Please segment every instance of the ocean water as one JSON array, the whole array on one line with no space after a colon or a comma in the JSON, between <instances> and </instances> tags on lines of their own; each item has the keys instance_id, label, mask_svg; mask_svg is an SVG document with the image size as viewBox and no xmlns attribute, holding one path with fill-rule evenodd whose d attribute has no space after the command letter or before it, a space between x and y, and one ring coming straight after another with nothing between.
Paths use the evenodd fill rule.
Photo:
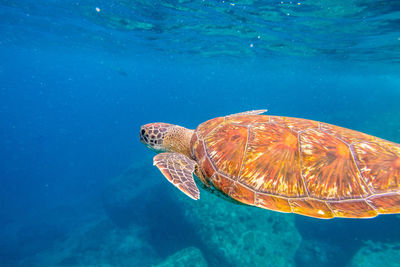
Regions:
<instances>
[{"instance_id":1,"label":"ocean water","mask_svg":"<svg viewBox=\"0 0 400 267\"><path fill-rule=\"evenodd\" d=\"M252 1L172 0L163 1L93 0L84 1L36 0L12 1L0 0L0 266L355 266L400 266L400 215L382 215L372 219L342 219L322 220L291 214L285 214L232 204L202 190L200 201L190 200L169 184L152 164L153 153L139 142L138 134L140 126L146 123L160 121L192 128L211 118L254 109L268 109L268 114L305 118L339 125L400 143L400 2L363 0Z\"/></svg>"}]
</instances>

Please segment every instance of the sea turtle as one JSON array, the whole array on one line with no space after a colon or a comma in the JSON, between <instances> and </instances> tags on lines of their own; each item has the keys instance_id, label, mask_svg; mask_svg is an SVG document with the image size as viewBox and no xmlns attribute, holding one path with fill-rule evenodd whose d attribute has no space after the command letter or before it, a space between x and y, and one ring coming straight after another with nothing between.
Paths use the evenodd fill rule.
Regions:
<instances>
[{"instance_id":1,"label":"sea turtle","mask_svg":"<svg viewBox=\"0 0 400 267\"><path fill-rule=\"evenodd\" d=\"M196 183L209 191L218 193L228 199L245 204L276 211L297 213L302 215L326 219L335 217L362 218L374 217L380 214L400 213L400 145L356 131L316 121L287 117L260 115L267 110L256 110L212 119L201 124L194 130L166 123L152 123L142 126L140 130L140 140L150 148L160 153L154 157L154 163L168 180L191 198L199 199L200 195ZM195 182L193 173L199 179Z\"/></svg>"}]
</instances>

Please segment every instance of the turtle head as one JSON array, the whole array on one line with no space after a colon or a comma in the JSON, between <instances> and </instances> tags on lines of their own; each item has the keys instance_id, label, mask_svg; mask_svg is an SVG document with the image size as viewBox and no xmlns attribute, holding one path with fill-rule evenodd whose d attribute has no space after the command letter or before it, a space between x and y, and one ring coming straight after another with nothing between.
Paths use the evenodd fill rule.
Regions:
<instances>
[{"instance_id":1,"label":"turtle head","mask_svg":"<svg viewBox=\"0 0 400 267\"><path fill-rule=\"evenodd\" d=\"M141 126L139 134L140 141L152 150L158 153L163 152L176 152L184 154L190 157L190 141L194 131L183 127L171 124L165 123L152 123Z\"/></svg>"},{"instance_id":2,"label":"turtle head","mask_svg":"<svg viewBox=\"0 0 400 267\"><path fill-rule=\"evenodd\" d=\"M142 126L139 133L140 141L148 147L156 152L163 152L167 150L163 147L163 141L167 134L169 128L174 126L174 125L166 123L151 123Z\"/></svg>"}]
</instances>

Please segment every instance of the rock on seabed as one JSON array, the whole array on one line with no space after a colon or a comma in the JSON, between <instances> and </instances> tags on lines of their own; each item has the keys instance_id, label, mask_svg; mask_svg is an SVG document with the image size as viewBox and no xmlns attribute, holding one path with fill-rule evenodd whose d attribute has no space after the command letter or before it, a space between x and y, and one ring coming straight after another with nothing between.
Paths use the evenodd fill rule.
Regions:
<instances>
[{"instance_id":1,"label":"rock on seabed","mask_svg":"<svg viewBox=\"0 0 400 267\"><path fill-rule=\"evenodd\" d=\"M400 243L387 243L375 242L369 241L364 244L354 256L350 265L350 267L374 267L379 266L392 267L396 267L400 266Z\"/></svg>"},{"instance_id":2,"label":"rock on seabed","mask_svg":"<svg viewBox=\"0 0 400 267\"><path fill-rule=\"evenodd\" d=\"M285 214L266 210L249 206L234 204L209 193L201 189L201 195L200 200L194 201L188 198L180 192L176 192L177 196L185 207L187 220L193 223L198 234L202 239L204 246L207 250L202 252L211 266L221 265L230 266L294 266L294 256L301 242L301 237L295 226L293 214Z\"/></svg>"},{"instance_id":3,"label":"rock on seabed","mask_svg":"<svg viewBox=\"0 0 400 267\"><path fill-rule=\"evenodd\" d=\"M188 267L207 267L208 265L202 253L198 248L193 247L190 247L183 249L170 256L165 260L161 263L153 267L181 267L183 266Z\"/></svg>"}]
</instances>

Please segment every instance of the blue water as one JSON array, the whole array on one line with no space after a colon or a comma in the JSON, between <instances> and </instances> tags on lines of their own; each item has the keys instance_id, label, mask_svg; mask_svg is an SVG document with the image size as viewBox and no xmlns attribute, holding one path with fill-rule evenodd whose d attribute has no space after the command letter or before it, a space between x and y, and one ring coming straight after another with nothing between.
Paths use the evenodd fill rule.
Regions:
<instances>
[{"instance_id":1,"label":"blue water","mask_svg":"<svg viewBox=\"0 0 400 267\"><path fill-rule=\"evenodd\" d=\"M149 266L165 262L169 256L187 247L196 247L208 266L243 266L245 260L264 266L365 266L362 261L395 267L400 257L400 216L388 215L366 220L319 220L291 214L287 215L237 206L220 199L206 196L207 192L201 191L201 204L193 204L170 185L152 165L152 153L139 142L138 133L141 124L158 121L167 122L191 128L210 118L250 110L267 108L269 114L304 118L327 122L361 131L400 143L400 3L396 1L213 1L34 1L0 1L0 266ZM282 233L282 240L237 238L243 233L270 233ZM242 251L241 242L248 242L246 253L236 258L225 251ZM273 249L283 251L276 263L264 252ZM298 234L297 244L285 235L290 229ZM223 219L216 219L219 212L228 212ZM236 217L230 214L243 216L239 225ZM261 252L254 256L257 247Z\"/></svg>"}]
</instances>

